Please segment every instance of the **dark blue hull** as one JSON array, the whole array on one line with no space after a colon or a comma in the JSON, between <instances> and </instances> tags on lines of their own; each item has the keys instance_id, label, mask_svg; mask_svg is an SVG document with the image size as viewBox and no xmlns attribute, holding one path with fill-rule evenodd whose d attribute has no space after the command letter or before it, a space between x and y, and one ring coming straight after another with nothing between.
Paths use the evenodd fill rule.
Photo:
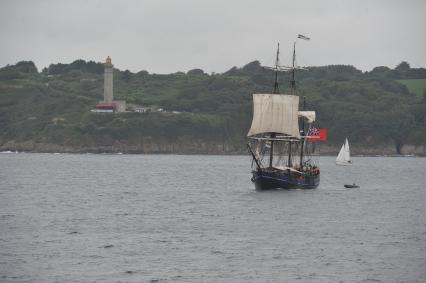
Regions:
<instances>
[{"instance_id":1,"label":"dark blue hull","mask_svg":"<svg viewBox=\"0 0 426 283\"><path fill-rule=\"evenodd\" d=\"M256 190L261 190L280 189L314 189L318 187L320 180L320 174L312 175L301 175L289 174L285 171L280 171L276 172L268 170L258 170L256 171L252 171L253 176L252 181L255 185Z\"/></svg>"}]
</instances>

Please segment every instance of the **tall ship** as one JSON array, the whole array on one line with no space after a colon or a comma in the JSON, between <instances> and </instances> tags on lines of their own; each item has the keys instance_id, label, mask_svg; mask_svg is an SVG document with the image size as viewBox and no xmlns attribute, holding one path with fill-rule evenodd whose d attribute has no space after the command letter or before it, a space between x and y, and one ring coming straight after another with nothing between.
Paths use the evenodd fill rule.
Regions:
<instances>
[{"instance_id":1,"label":"tall ship","mask_svg":"<svg viewBox=\"0 0 426 283\"><path fill-rule=\"evenodd\" d=\"M276 55L275 66L271 68L274 72L274 83L273 92L268 94L253 94L253 117L251 126L247 135L248 139L247 147L252 157L252 180L257 190L281 189L312 189L317 188L320 182L320 172L319 163L316 156L316 141L325 139L323 131L315 128L313 124L316 117L315 111L306 111L306 98L301 101L298 94L295 77L297 69L295 65L296 55L296 41L293 47L292 65L288 67L279 66L279 43ZM280 93L278 79L279 71L290 71L290 85L288 93ZM302 103L302 109L298 110L300 102Z\"/></svg>"}]
</instances>

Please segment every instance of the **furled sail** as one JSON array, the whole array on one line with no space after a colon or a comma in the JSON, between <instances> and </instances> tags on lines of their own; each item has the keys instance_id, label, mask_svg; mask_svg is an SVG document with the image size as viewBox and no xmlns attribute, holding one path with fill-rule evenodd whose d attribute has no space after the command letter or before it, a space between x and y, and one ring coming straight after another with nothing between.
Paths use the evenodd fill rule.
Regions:
<instances>
[{"instance_id":1,"label":"furled sail","mask_svg":"<svg viewBox=\"0 0 426 283\"><path fill-rule=\"evenodd\" d=\"M298 119L298 111L299 97L294 95L270 94L253 94L253 118L251 127L247 135L252 136L265 133L276 133L288 135L293 137L300 138Z\"/></svg>"},{"instance_id":2,"label":"furled sail","mask_svg":"<svg viewBox=\"0 0 426 283\"><path fill-rule=\"evenodd\" d=\"M298 111L298 115L299 117L303 117L308 123L311 123L315 121L316 115L315 111Z\"/></svg>"}]
</instances>

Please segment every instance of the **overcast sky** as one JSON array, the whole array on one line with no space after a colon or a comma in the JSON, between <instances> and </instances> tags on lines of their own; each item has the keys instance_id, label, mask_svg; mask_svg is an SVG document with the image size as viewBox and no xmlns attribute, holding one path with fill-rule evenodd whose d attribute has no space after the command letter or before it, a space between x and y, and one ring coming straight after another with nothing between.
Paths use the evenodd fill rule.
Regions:
<instances>
[{"instance_id":1,"label":"overcast sky","mask_svg":"<svg viewBox=\"0 0 426 283\"><path fill-rule=\"evenodd\" d=\"M104 61L109 54L115 67L123 70L128 69L134 72L146 70L152 73L169 73L199 68L209 72L223 72L234 66L240 67L254 60L259 60L263 65L273 64L277 41L281 43L282 63L290 63L292 43L298 34L309 36L311 41L297 41L297 59L300 66L318 66L334 64L350 64L364 71L383 65L393 68L402 61L408 61L412 67L426 67L426 0L399 1L393 0L311 0L270 0L137 0L133 1L83 0L60 0L42 1L0 0L0 66L24 60L33 60L40 70L52 63L69 63L77 59Z\"/></svg>"}]
</instances>

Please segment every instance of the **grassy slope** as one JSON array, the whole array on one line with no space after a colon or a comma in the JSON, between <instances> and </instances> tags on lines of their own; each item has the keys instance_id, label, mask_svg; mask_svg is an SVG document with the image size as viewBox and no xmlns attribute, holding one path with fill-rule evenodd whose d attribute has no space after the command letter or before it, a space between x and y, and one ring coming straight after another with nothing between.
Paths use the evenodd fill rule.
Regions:
<instances>
[{"instance_id":1,"label":"grassy slope","mask_svg":"<svg viewBox=\"0 0 426 283\"><path fill-rule=\"evenodd\" d=\"M426 91L426 79L406 79L404 80L396 80L400 83L404 84L408 89L411 93L415 93L417 97L421 98L423 96L423 92Z\"/></svg>"}]
</instances>

